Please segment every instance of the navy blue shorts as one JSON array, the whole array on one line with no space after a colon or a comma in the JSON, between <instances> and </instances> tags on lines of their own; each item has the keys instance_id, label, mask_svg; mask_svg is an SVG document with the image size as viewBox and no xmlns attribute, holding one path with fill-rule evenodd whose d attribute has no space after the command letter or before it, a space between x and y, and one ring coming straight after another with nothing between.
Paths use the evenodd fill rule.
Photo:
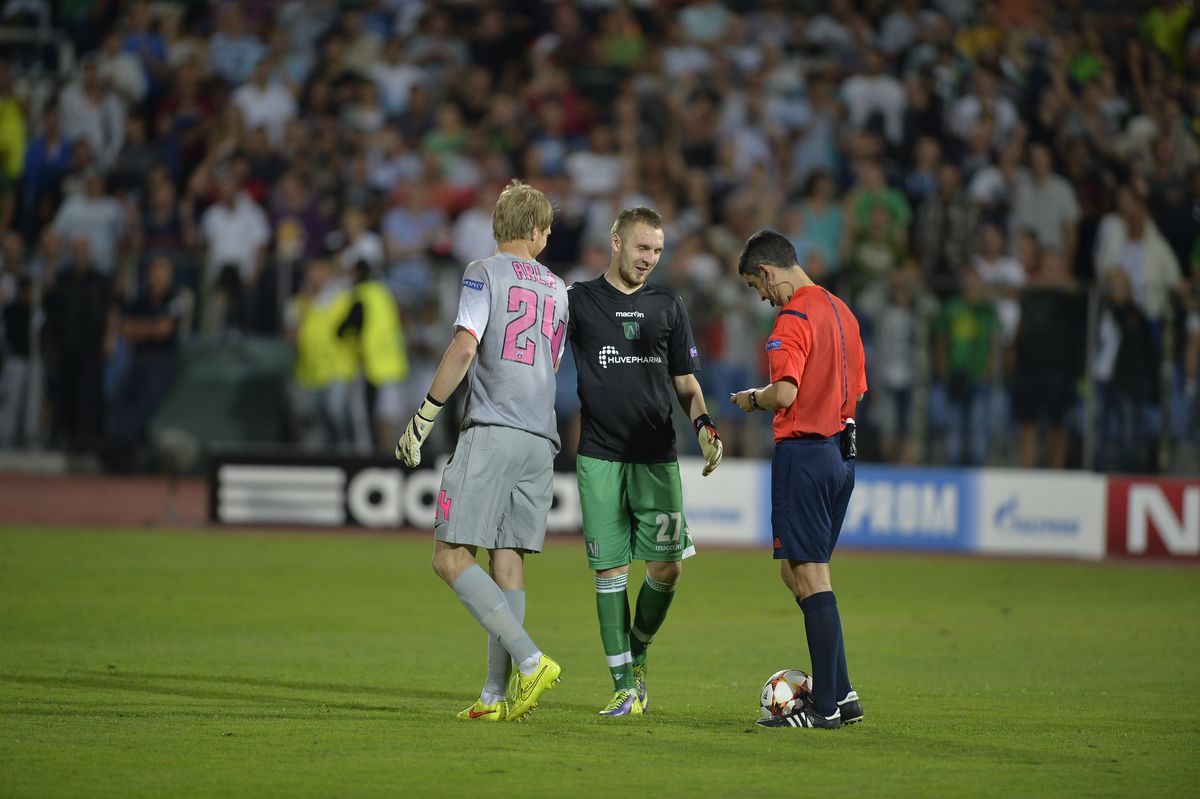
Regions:
<instances>
[{"instance_id":1,"label":"navy blue shorts","mask_svg":"<svg viewBox=\"0 0 1200 799\"><path fill-rule=\"evenodd\" d=\"M774 558L827 564L836 545L854 485L855 461L843 459L837 435L823 439L789 439L776 444L772 464L772 510L771 517L774 540Z\"/></svg>"}]
</instances>

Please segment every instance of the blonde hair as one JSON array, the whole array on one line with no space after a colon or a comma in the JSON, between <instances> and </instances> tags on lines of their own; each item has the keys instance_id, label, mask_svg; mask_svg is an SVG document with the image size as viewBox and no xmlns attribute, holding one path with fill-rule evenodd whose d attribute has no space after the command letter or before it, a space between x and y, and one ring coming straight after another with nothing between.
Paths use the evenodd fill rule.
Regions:
<instances>
[{"instance_id":1,"label":"blonde hair","mask_svg":"<svg viewBox=\"0 0 1200 799\"><path fill-rule=\"evenodd\" d=\"M642 206L623 209L618 215L611 229L611 234L620 236L623 241L629 229L636 224L644 224L655 229L662 229L663 225L662 218L655 210Z\"/></svg>"},{"instance_id":2,"label":"blonde hair","mask_svg":"<svg viewBox=\"0 0 1200 799\"><path fill-rule=\"evenodd\" d=\"M550 202L540 190L515 179L504 189L497 201L492 217L493 237L497 243L530 239L533 229L544 230L550 228L554 215L554 210Z\"/></svg>"}]
</instances>

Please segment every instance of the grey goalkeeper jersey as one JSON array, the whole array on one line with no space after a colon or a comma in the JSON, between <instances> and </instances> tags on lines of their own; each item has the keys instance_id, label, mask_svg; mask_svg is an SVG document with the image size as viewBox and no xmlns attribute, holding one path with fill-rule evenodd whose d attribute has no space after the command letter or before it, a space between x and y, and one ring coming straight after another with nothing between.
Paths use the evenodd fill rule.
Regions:
<instances>
[{"instance_id":1,"label":"grey goalkeeper jersey","mask_svg":"<svg viewBox=\"0 0 1200 799\"><path fill-rule=\"evenodd\" d=\"M469 393L464 427L484 424L499 425L522 430L550 439L557 451L560 445L554 411L556 391L555 371L565 347L568 318L568 299L565 285L555 274L535 260L523 260L511 254L503 253L469 263L464 275L455 325L471 332L479 342L476 356L469 370Z\"/></svg>"}]
</instances>

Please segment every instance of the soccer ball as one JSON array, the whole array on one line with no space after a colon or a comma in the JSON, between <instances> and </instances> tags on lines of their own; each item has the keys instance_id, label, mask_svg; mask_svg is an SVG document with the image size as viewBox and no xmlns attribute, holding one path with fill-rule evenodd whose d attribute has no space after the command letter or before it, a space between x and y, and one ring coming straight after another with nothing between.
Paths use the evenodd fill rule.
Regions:
<instances>
[{"instance_id":1,"label":"soccer ball","mask_svg":"<svg viewBox=\"0 0 1200 799\"><path fill-rule=\"evenodd\" d=\"M812 680L806 672L796 669L785 669L775 673L767 680L760 694L760 712L763 718L767 718L791 715L799 710L810 701Z\"/></svg>"}]
</instances>

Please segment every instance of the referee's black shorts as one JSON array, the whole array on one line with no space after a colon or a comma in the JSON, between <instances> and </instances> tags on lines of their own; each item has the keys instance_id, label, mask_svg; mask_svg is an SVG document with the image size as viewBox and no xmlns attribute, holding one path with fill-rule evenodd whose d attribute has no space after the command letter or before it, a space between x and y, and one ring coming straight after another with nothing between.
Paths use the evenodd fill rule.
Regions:
<instances>
[{"instance_id":1,"label":"referee's black shorts","mask_svg":"<svg viewBox=\"0 0 1200 799\"><path fill-rule=\"evenodd\" d=\"M839 436L826 438L801 438L784 440L776 444L772 464L772 524L774 540L774 558L827 564L836 545L854 485L855 461L842 458Z\"/></svg>"}]
</instances>

